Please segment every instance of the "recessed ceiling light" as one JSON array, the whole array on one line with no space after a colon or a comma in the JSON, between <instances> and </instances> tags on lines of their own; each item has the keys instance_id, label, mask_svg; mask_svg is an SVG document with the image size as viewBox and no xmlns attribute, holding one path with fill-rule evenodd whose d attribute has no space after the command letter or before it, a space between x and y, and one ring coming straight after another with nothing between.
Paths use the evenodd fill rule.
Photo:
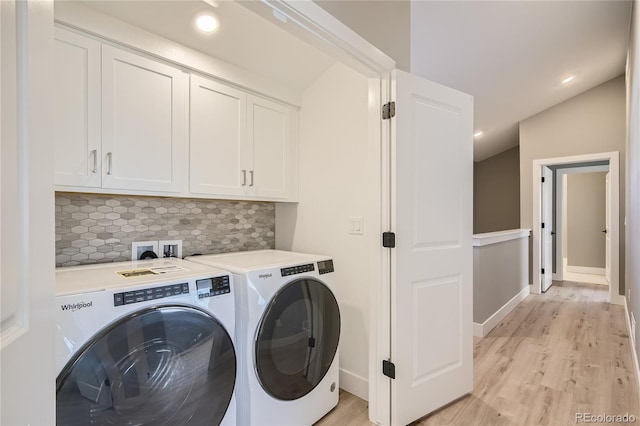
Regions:
<instances>
[{"instance_id":1,"label":"recessed ceiling light","mask_svg":"<svg viewBox=\"0 0 640 426\"><path fill-rule=\"evenodd\" d=\"M574 80L575 78L575 76L571 75L573 76L569 76L562 80L562 84L568 84Z\"/></svg>"},{"instance_id":2,"label":"recessed ceiling light","mask_svg":"<svg viewBox=\"0 0 640 426\"><path fill-rule=\"evenodd\" d=\"M288 19L286 15L279 11L274 9L273 12L273 16L280 21L284 23L287 23Z\"/></svg>"},{"instance_id":3,"label":"recessed ceiling light","mask_svg":"<svg viewBox=\"0 0 640 426\"><path fill-rule=\"evenodd\" d=\"M201 31L209 33L215 32L219 28L219 24L217 19L213 16L208 14L204 14L199 16L196 20L196 25Z\"/></svg>"},{"instance_id":4,"label":"recessed ceiling light","mask_svg":"<svg viewBox=\"0 0 640 426\"><path fill-rule=\"evenodd\" d=\"M478 131L474 133L473 136L477 138L482 136L485 133L482 131Z\"/></svg>"}]
</instances>

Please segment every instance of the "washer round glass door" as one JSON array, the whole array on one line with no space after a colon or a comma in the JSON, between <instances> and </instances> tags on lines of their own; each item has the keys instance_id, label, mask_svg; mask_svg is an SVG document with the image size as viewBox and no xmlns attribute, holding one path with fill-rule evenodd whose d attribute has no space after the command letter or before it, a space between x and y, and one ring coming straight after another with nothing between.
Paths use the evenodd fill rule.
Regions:
<instances>
[{"instance_id":1,"label":"washer round glass door","mask_svg":"<svg viewBox=\"0 0 640 426\"><path fill-rule=\"evenodd\" d=\"M236 357L232 341L226 330L214 317L196 308L181 306L164 306L140 310L116 322L95 336L64 368L57 380L57 425L215 425L221 422L230 403L235 384L236 370Z\"/></svg>"},{"instance_id":2,"label":"washer round glass door","mask_svg":"<svg viewBox=\"0 0 640 426\"><path fill-rule=\"evenodd\" d=\"M338 305L333 294L326 285L316 279L299 279L288 284L277 292L267 307L257 330L255 348L256 372L263 389L273 397L282 400L295 400L311 392L322 380L331 366L337 350L340 332L340 315Z\"/></svg>"}]
</instances>

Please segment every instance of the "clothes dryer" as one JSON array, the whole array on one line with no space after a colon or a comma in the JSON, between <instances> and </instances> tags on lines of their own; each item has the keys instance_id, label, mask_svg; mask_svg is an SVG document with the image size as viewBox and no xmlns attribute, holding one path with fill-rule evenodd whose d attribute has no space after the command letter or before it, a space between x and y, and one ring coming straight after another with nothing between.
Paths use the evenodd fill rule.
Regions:
<instances>
[{"instance_id":1,"label":"clothes dryer","mask_svg":"<svg viewBox=\"0 0 640 426\"><path fill-rule=\"evenodd\" d=\"M56 384L57 425L200 425L236 425L235 387L237 368L235 348L235 312L233 276L216 268L176 259L153 260L60 268L56 269L56 365L58 373Z\"/></svg>"},{"instance_id":2,"label":"clothes dryer","mask_svg":"<svg viewBox=\"0 0 640 426\"><path fill-rule=\"evenodd\" d=\"M263 250L219 255L193 256L186 260L222 268L232 272L236 288L236 326L240 368L239 383L238 420L241 425L312 425L338 404L338 348L340 332L340 313L333 289L334 265L330 257L272 250Z\"/></svg>"}]
</instances>

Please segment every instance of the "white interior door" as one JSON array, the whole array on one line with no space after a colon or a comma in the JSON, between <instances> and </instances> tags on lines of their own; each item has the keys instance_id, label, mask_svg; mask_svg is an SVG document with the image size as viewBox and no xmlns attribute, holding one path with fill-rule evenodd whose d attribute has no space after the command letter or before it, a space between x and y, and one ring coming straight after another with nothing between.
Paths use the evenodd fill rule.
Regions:
<instances>
[{"instance_id":1,"label":"white interior door","mask_svg":"<svg viewBox=\"0 0 640 426\"><path fill-rule=\"evenodd\" d=\"M542 292L547 291L552 284L553 252L553 240L552 236L553 228L553 172L549 167L543 166L542 174L543 178L542 187L542 219L541 223L542 247L542 268L544 272L542 275Z\"/></svg>"},{"instance_id":2,"label":"white interior door","mask_svg":"<svg viewBox=\"0 0 640 426\"><path fill-rule=\"evenodd\" d=\"M392 166L392 228L396 233L396 247L392 252L391 307L391 360L395 365L395 380L391 380L391 425L405 425L473 390L472 321L472 205L473 154L472 135L473 100L471 96L400 71L394 71L392 97L396 102L396 116L391 120Z\"/></svg>"},{"instance_id":3,"label":"white interior door","mask_svg":"<svg viewBox=\"0 0 640 426\"><path fill-rule=\"evenodd\" d=\"M605 192L606 190L605 213L605 258L605 275L608 283L611 284L611 240L610 236L611 222L610 214L611 202L611 191L610 172L606 172L606 185Z\"/></svg>"},{"instance_id":4,"label":"white interior door","mask_svg":"<svg viewBox=\"0 0 640 426\"><path fill-rule=\"evenodd\" d=\"M53 149L51 138L53 131L52 91L53 46L53 2L2 0L0 4L0 193L0 252L0 425L55 425L55 368L53 355L54 313L54 254Z\"/></svg>"}]
</instances>

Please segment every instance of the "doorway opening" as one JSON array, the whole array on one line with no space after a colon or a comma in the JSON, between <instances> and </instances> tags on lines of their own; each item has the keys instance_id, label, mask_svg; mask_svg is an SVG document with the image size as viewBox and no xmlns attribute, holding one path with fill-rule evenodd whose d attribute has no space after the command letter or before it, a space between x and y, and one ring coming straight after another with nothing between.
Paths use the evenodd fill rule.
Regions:
<instances>
[{"instance_id":1,"label":"doorway opening","mask_svg":"<svg viewBox=\"0 0 640 426\"><path fill-rule=\"evenodd\" d=\"M608 286L611 280L610 271L611 236L610 213L610 174L608 161L602 164L586 164L555 166L552 169L554 173L554 214L555 232L553 244L553 280L558 281L565 280L604 285Z\"/></svg>"},{"instance_id":2,"label":"doorway opening","mask_svg":"<svg viewBox=\"0 0 640 426\"><path fill-rule=\"evenodd\" d=\"M554 220L554 206L561 219L568 207L562 201L567 191L560 180L568 180L567 176L576 173L605 173L608 179L605 189L609 187L606 197L606 225L600 232L605 233L605 265L604 278L609 284L609 302L615 304L623 304L624 296L619 294L619 231L619 199L620 193L619 152L602 153L533 160L533 216L532 243L532 293L540 293L546 291L551 285L553 279L563 280L572 277L584 278L584 275L597 275L593 269L583 269L567 260L567 266L577 266L577 267L564 269L567 246L561 243L567 234L567 223L562 220Z\"/></svg>"}]
</instances>

